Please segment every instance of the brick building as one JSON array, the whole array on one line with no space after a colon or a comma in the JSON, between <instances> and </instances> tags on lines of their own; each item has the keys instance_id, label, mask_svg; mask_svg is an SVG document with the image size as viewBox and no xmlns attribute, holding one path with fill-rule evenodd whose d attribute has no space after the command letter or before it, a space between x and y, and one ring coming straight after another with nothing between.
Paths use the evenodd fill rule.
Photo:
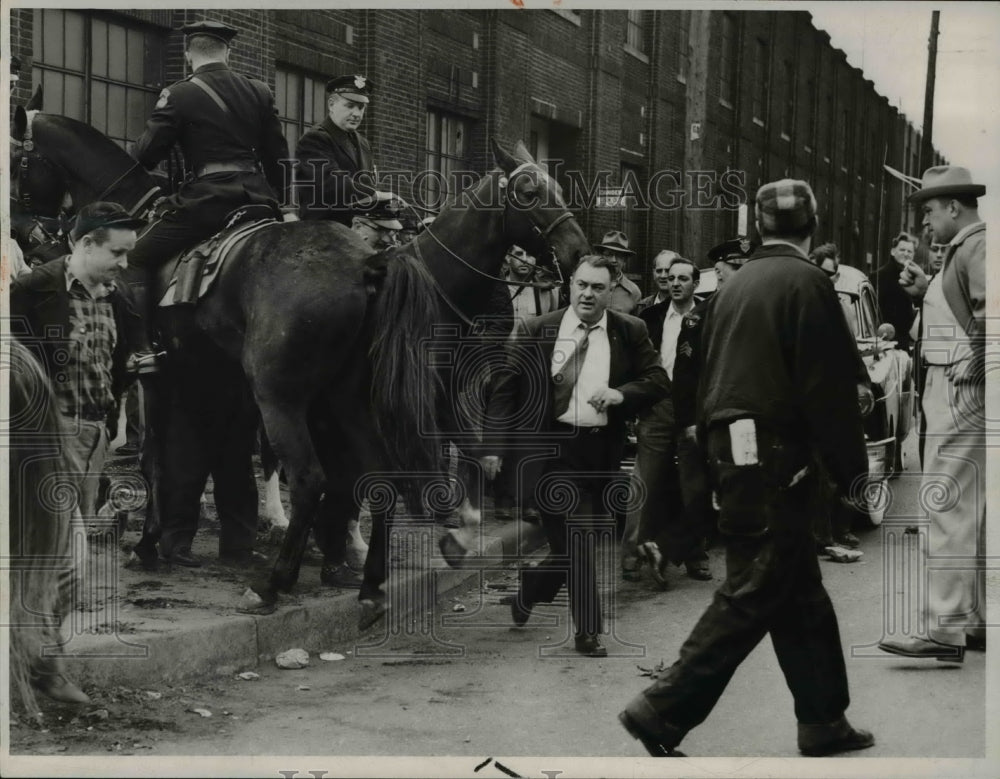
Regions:
<instances>
[{"instance_id":1,"label":"brick building","mask_svg":"<svg viewBox=\"0 0 1000 779\"><path fill-rule=\"evenodd\" d=\"M607 228L625 229L639 255L630 271L647 288L652 255L670 246L700 261L710 245L737 233L737 207L764 181L791 175L811 181L821 207L819 240L839 243L844 261L866 269L885 258L890 235L916 221L906 208L902 184L883 173L882 162L919 177L920 133L888 102L804 12L664 10L419 10L358 8L341 10L104 10L12 9L12 51L25 64L13 100L24 103L38 84L45 84L45 109L87 121L123 145L137 138L161 88L185 75L181 36L172 30L189 21L210 16L239 28L230 64L271 84L291 148L304 129L325 115L324 83L331 74L359 72L373 80L378 89L362 128L372 143L380 175L408 174L397 189L406 199L439 201L451 170L486 171L491 135L509 147L520 138L561 182L587 234L596 242Z\"/></svg>"}]
</instances>

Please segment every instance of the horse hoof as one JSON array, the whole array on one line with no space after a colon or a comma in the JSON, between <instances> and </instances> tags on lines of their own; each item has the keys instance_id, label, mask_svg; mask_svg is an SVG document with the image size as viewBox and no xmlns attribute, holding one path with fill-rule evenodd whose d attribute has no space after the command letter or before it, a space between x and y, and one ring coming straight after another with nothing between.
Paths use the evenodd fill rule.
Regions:
<instances>
[{"instance_id":1,"label":"horse hoof","mask_svg":"<svg viewBox=\"0 0 1000 779\"><path fill-rule=\"evenodd\" d=\"M240 613L259 615L264 615L273 613L276 609L277 603L276 599L268 601L264 599L252 588L248 587L241 597L237 610Z\"/></svg>"},{"instance_id":2,"label":"horse hoof","mask_svg":"<svg viewBox=\"0 0 1000 779\"><path fill-rule=\"evenodd\" d=\"M439 546L442 556L451 568L461 568L469 551L450 533L442 536L439 542Z\"/></svg>"},{"instance_id":3,"label":"horse hoof","mask_svg":"<svg viewBox=\"0 0 1000 779\"><path fill-rule=\"evenodd\" d=\"M359 617L358 626L359 631L364 631L376 624L387 612L384 602L367 599L361 599L359 603L361 607L361 613Z\"/></svg>"}]
</instances>

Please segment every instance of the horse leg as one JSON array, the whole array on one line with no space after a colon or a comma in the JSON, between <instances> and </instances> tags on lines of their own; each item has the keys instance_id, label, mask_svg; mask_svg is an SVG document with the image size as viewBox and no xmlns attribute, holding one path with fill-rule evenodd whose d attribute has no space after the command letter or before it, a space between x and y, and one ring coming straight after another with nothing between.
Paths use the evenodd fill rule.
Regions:
<instances>
[{"instance_id":1,"label":"horse leg","mask_svg":"<svg viewBox=\"0 0 1000 779\"><path fill-rule=\"evenodd\" d=\"M290 493L292 516L276 562L268 580L254 582L244 598L243 609L252 611L274 606L279 591L289 592L297 580L309 534L325 483L325 478L309 434L306 409L302 403L294 404L264 397L258 392L258 402L265 429L277 455L285 465Z\"/></svg>"},{"instance_id":2,"label":"horse leg","mask_svg":"<svg viewBox=\"0 0 1000 779\"><path fill-rule=\"evenodd\" d=\"M263 473L265 494L264 507L260 514L264 518L272 528L287 529L289 524L280 495L280 464L269 441L262 425L259 432L260 456Z\"/></svg>"},{"instance_id":3,"label":"horse leg","mask_svg":"<svg viewBox=\"0 0 1000 779\"><path fill-rule=\"evenodd\" d=\"M459 466L457 472L465 488L465 495L458 509L459 527L451 530L444 534L439 541L439 548L444 559L451 567L461 567L470 551L477 547L481 529L482 486L479 472L468 460L469 455L465 452L459 451Z\"/></svg>"},{"instance_id":4,"label":"horse leg","mask_svg":"<svg viewBox=\"0 0 1000 779\"><path fill-rule=\"evenodd\" d=\"M144 521L141 538L133 549L133 553L141 565L148 570L155 570L159 564L157 546L162 533L161 501L160 496L162 461L162 440L168 417L164 389L163 374L147 374L142 377L142 398L145 427L140 456L140 470L145 480L147 489Z\"/></svg>"}]
</instances>

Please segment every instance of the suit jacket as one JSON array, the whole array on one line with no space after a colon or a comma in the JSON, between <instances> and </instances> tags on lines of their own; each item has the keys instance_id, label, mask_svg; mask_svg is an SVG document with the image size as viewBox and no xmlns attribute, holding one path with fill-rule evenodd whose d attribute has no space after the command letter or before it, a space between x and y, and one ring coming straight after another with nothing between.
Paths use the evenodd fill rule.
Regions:
<instances>
[{"instance_id":1,"label":"suit jacket","mask_svg":"<svg viewBox=\"0 0 1000 779\"><path fill-rule=\"evenodd\" d=\"M518 337L508 344L508 359L491 395L487 416L487 420L522 420L517 426L493 427L491 432L499 434L499 440L508 446L520 437L530 437L533 441L556 432L551 361L555 343L565 308L527 321ZM611 431L607 462L609 468L618 465L624 449L626 420L670 394L669 379L649 338L645 324L638 318L618 313L609 309L607 313L607 332L610 349L610 371L608 385L624 394L624 403L608 408L608 425Z\"/></svg>"},{"instance_id":2,"label":"suit jacket","mask_svg":"<svg viewBox=\"0 0 1000 779\"><path fill-rule=\"evenodd\" d=\"M70 320L69 294L67 290L65 261L64 257L49 262L14 280L10 295L12 319L11 331L41 362L51 381L62 363L58 354L62 344L69 338ZM117 328L116 343L112 358L112 393L115 400L114 408L110 409L106 423L113 436L116 429L121 395L133 379L125 369L130 350L127 337L138 326L139 318L129 294L127 285L120 284L109 296Z\"/></svg>"},{"instance_id":3,"label":"suit jacket","mask_svg":"<svg viewBox=\"0 0 1000 779\"><path fill-rule=\"evenodd\" d=\"M367 139L359 133L350 134L337 127L328 116L323 122L312 127L302 136L296 147L295 190L301 219L333 219L349 226L355 212L350 206L355 199L371 195L376 189L372 173L373 163L370 145ZM350 136L356 137L356 145Z\"/></svg>"},{"instance_id":4,"label":"suit jacket","mask_svg":"<svg viewBox=\"0 0 1000 779\"><path fill-rule=\"evenodd\" d=\"M907 350L911 342L909 333L915 317L915 311L911 298L899 284L901 268L897 262L891 258L888 262L878 268L870 279L875 288L882 320L893 325L898 348Z\"/></svg>"}]
</instances>

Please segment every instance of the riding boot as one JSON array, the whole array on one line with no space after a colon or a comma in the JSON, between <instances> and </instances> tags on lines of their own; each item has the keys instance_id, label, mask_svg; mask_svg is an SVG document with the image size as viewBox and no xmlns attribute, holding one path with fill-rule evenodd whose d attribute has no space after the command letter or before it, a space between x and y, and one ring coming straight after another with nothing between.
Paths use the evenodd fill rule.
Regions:
<instances>
[{"instance_id":1,"label":"riding boot","mask_svg":"<svg viewBox=\"0 0 1000 779\"><path fill-rule=\"evenodd\" d=\"M130 348L130 355L127 365L129 371L140 375L160 371L159 360L165 353L153 347L152 326L155 310L150 299L150 284L144 269L129 267L121 276L128 288L132 299L132 310L125 323L125 336Z\"/></svg>"}]
</instances>

